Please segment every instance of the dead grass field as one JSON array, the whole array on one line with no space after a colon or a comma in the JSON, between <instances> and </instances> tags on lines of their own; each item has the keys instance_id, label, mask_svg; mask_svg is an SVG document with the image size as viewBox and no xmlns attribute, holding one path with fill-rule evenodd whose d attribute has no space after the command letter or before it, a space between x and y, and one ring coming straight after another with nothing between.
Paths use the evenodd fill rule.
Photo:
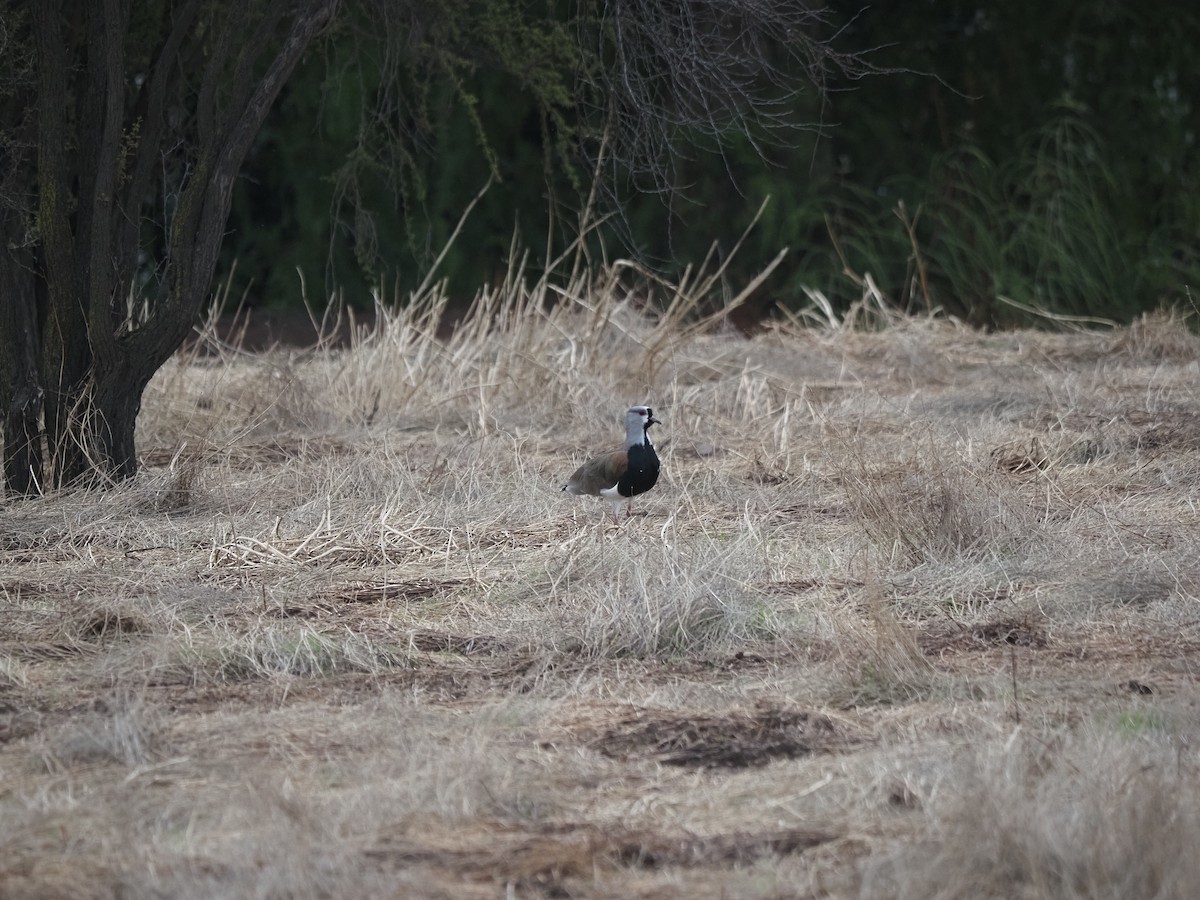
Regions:
<instances>
[{"instance_id":1,"label":"dead grass field","mask_svg":"<svg viewBox=\"0 0 1200 900\"><path fill-rule=\"evenodd\" d=\"M982 334L943 320L868 315L776 327L749 339L725 333L687 300L655 319L611 280L561 289L558 306L510 282L451 338L436 337L437 302L384 318L346 350L184 353L151 384L139 427L143 471L126 485L0 504L0 894L6 897L1161 898L1200 897L1200 692L1200 340L1166 314L1108 332ZM664 477L618 528L603 503L564 496L559 487L585 456L618 441L624 408L641 400L655 406Z\"/></svg>"}]
</instances>

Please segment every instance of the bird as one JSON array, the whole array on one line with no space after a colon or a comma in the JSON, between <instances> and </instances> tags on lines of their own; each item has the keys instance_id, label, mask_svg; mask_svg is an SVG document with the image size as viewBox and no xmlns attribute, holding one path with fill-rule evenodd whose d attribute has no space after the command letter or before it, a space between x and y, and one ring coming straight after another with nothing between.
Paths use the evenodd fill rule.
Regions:
<instances>
[{"instance_id":1,"label":"bird","mask_svg":"<svg viewBox=\"0 0 1200 900\"><path fill-rule=\"evenodd\" d=\"M649 435L650 426L660 423L649 406L638 405L630 407L625 415L626 435L624 449L596 456L578 468L562 489L569 494L583 496L598 496L611 502L614 523L618 521L618 515L622 498L626 501L627 518L631 515L632 497L650 490L656 484L660 469L660 463Z\"/></svg>"}]
</instances>

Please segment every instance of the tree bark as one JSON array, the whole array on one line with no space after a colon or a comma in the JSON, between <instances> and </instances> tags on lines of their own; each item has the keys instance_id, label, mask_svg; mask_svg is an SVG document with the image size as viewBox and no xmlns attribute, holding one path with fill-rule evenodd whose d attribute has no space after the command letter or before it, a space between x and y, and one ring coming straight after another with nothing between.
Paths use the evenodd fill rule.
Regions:
<instances>
[{"instance_id":1,"label":"tree bark","mask_svg":"<svg viewBox=\"0 0 1200 900\"><path fill-rule=\"evenodd\" d=\"M8 202L0 212L6 246L0 249L0 411L3 420L5 483L18 494L102 478L127 478L137 471L135 428L145 386L185 339L209 294L238 172L268 112L306 50L333 20L341 0L244 0L226 5L184 0L158 20L162 45L132 72L127 45L133 14L145 12L128 0L38 0L30 16L34 65L29 87L30 134L23 182L6 196L32 195L34 208L20 209ZM157 292L147 296L148 316L133 319L125 306L146 234L148 201L165 244ZM155 186L156 172L177 171L177 186ZM36 231L37 260L26 250L26 230Z\"/></svg>"},{"instance_id":2,"label":"tree bark","mask_svg":"<svg viewBox=\"0 0 1200 900\"><path fill-rule=\"evenodd\" d=\"M14 214L6 210L2 234L6 245L0 249L0 423L4 446L3 472L5 482L10 490L23 495L35 494L43 481L43 446L41 423L43 392L39 378L36 351L38 346L33 255L21 247L24 237Z\"/></svg>"},{"instance_id":3,"label":"tree bark","mask_svg":"<svg viewBox=\"0 0 1200 900\"><path fill-rule=\"evenodd\" d=\"M87 433L92 443L88 453L92 470L98 475L102 473L117 479L131 478L137 471L135 436L136 422L145 388L158 367L132 366L127 359L123 358L115 364L95 373L91 387L87 425Z\"/></svg>"},{"instance_id":4,"label":"tree bark","mask_svg":"<svg viewBox=\"0 0 1200 900\"><path fill-rule=\"evenodd\" d=\"M72 416L77 414L92 360L87 325L87 299L78 272L78 246L72 223L77 209L76 178L87 182L87 176L74 171L72 146L93 140L86 134L71 135L70 118L72 90L67 79L78 63L69 34L72 23L67 23L61 0L48 0L34 5L32 18L36 55L36 170L37 218L40 242L39 297L39 373L44 392L44 428L51 467L51 481L56 484L74 481L86 471L87 463L78 439L78 428L72 429Z\"/></svg>"}]
</instances>

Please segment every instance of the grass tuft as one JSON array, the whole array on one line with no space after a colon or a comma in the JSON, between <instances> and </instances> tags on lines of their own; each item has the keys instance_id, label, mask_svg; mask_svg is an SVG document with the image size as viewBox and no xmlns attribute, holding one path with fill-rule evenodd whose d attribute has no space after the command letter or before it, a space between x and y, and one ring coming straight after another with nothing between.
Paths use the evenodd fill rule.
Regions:
<instances>
[{"instance_id":1,"label":"grass tuft","mask_svg":"<svg viewBox=\"0 0 1200 900\"><path fill-rule=\"evenodd\" d=\"M345 673L375 673L408 665L407 654L398 647L386 646L364 635L324 633L304 626L261 625L243 634L227 634L215 640L181 643L167 669L182 669L192 681L215 682L233 682L267 680L283 677L316 678Z\"/></svg>"},{"instance_id":2,"label":"grass tuft","mask_svg":"<svg viewBox=\"0 0 1200 900\"><path fill-rule=\"evenodd\" d=\"M88 711L77 716L67 723L40 736L37 753L46 769L52 772L68 771L78 765L114 763L128 767L148 764L157 757L162 736L161 712L142 697L122 694L97 700Z\"/></svg>"},{"instance_id":3,"label":"grass tuft","mask_svg":"<svg viewBox=\"0 0 1200 900\"><path fill-rule=\"evenodd\" d=\"M622 539L600 549L582 586L564 595L564 602L579 615L577 649L588 658L676 658L727 653L741 645L775 638L781 628L764 595L755 586L759 536L751 531L730 542L707 534L684 540L644 534L634 544Z\"/></svg>"},{"instance_id":4,"label":"grass tuft","mask_svg":"<svg viewBox=\"0 0 1200 900\"><path fill-rule=\"evenodd\" d=\"M971 561L994 556L1015 556L1028 551L1037 534L1037 514L1019 483L1005 477L993 464L953 458L954 452L945 447L886 461L852 458L844 476L848 499L881 561L886 564L907 567L954 560Z\"/></svg>"},{"instance_id":5,"label":"grass tuft","mask_svg":"<svg viewBox=\"0 0 1200 900\"><path fill-rule=\"evenodd\" d=\"M1131 900L1188 896L1200 881L1200 862L1192 844L1200 819L1200 786L1168 741L1137 742L1101 736L1066 736L1058 746L1017 734L1007 743L958 753L938 786L926 794L921 832L868 866L861 896L906 898L1001 897Z\"/></svg>"}]
</instances>

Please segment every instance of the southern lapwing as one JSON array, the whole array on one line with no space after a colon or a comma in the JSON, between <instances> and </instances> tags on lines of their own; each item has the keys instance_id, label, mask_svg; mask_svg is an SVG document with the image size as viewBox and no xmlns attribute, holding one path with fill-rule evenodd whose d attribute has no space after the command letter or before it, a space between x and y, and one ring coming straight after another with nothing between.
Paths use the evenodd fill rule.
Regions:
<instances>
[{"instance_id":1,"label":"southern lapwing","mask_svg":"<svg viewBox=\"0 0 1200 900\"><path fill-rule=\"evenodd\" d=\"M617 519L622 498L626 500L627 518L631 513L631 498L653 488L658 478L660 463L648 433L650 427L658 422L649 406L633 406L625 413L626 432L625 449L597 456L585 463L573 474L563 490L573 495L596 496L609 500L612 505L614 523Z\"/></svg>"}]
</instances>

